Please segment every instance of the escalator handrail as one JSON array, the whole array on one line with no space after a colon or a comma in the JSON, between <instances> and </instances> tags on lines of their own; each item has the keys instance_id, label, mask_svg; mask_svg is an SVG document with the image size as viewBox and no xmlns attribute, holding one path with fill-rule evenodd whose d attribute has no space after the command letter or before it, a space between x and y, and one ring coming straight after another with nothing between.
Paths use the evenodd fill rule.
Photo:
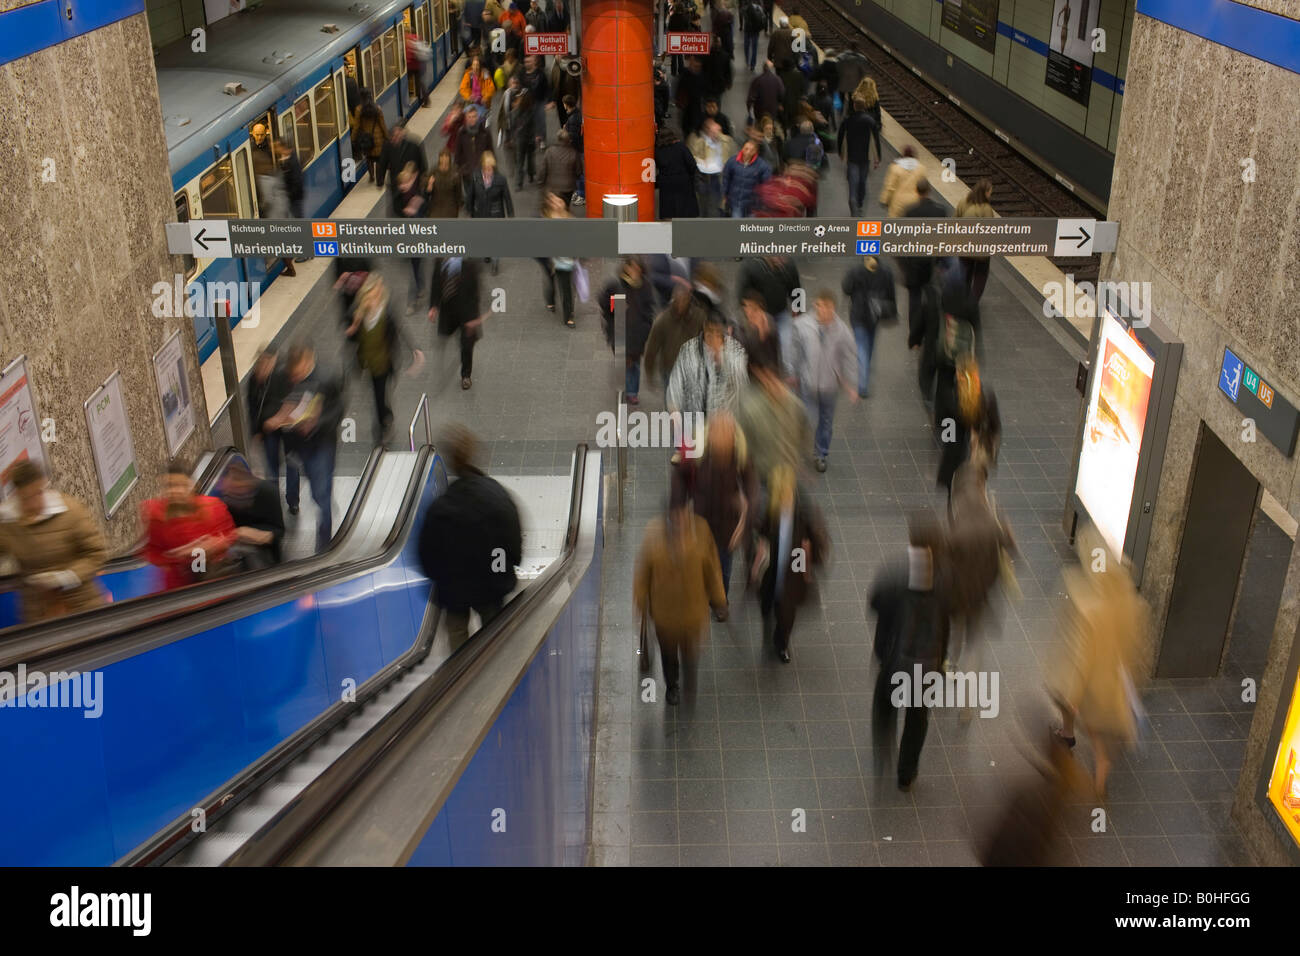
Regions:
<instances>
[{"instance_id":1,"label":"escalator handrail","mask_svg":"<svg viewBox=\"0 0 1300 956\"><path fill-rule=\"evenodd\" d=\"M362 708L386 686L420 663L432 647L438 616L427 614L418 625L413 646L358 687L353 701L337 701L309 723L203 798L195 806L203 810L206 824L213 824L233 810L267 781L332 730ZM378 556L364 561L368 569L391 562L405 545L415 528L419 503L436 462L432 444L421 447L421 458L413 472L391 529ZM191 811L171 822L114 864L118 866L161 866L199 835L192 831L193 816Z\"/></svg>"},{"instance_id":2,"label":"escalator handrail","mask_svg":"<svg viewBox=\"0 0 1300 956\"><path fill-rule=\"evenodd\" d=\"M165 622L173 622L215 604L225 605L242 597L286 581L305 579L333 566L337 552L350 538L355 529L362 505L378 470L384 449L376 448L371 451L344 519L326 551L297 561L291 561L262 571L198 583L88 610L49 621L17 626L0 633L0 671L11 669L24 662L32 669L38 661L136 634L142 629Z\"/></svg>"},{"instance_id":3,"label":"escalator handrail","mask_svg":"<svg viewBox=\"0 0 1300 956\"><path fill-rule=\"evenodd\" d=\"M202 494L208 494L217 479L224 471L227 464L238 452L230 445L212 452L206 464L195 481L195 486ZM101 567L97 577L118 573L142 566L144 563L138 554L145 542L142 537L128 553L110 559ZM18 590L23 574L0 574L0 593ZM6 630L0 630L0 640L6 635Z\"/></svg>"},{"instance_id":4,"label":"escalator handrail","mask_svg":"<svg viewBox=\"0 0 1300 956\"><path fill-rule=\"evenodd\" d=\"M505 610L460 647L431 675L354 743L230 856L223 866L272 866L283 862L401 739L454 688L461 677L484 655L496 649L526 621L529 610L547 599L575 558L580 527L588 448L585 442L576 446L568 520L562 553L535 582L514 597Z\"/></svg>"}]
</instances>

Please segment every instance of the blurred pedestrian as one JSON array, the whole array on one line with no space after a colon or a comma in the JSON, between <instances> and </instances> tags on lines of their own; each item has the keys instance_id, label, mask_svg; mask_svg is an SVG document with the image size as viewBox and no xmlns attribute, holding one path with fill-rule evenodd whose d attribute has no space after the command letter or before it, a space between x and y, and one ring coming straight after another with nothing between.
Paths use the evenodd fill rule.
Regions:
<instances>
[{"instance_id":1,"label":"blurred pedestrian","mask_svg":"<svg viewBox=\"0 0 1300 956\"><path fill-rule=\"evenodd\" d=\"M875 80L870 77L863 77L853 92L853 98L861 97L866 110L874 120L872 137L875 147L875 157L874 168L878 168L883 158L880 135L883 127L879 94Z\"/></svg>"},{"instance_id":2,"label":"blurred pedestrian","mask_svg":"<svg viewBox=\"0 0 1300 956\"><path fill-rule=\"evenodd\" d=\"M606 285L602 291L598 303L606 322L606 338L613 349L617 335L614 325L616 317L613 296L624 295L625 332L625 397L628 404L634 406L639 403L640 365L653 324L654 314L654 292L648 280L643 260L636 256L628 256L623 261L617 277Z\"/></svg>"},{"instance_id":3,"label":"blurred pedestrian","mask_svg":"<svg viewBox=\"0 0 1300 956\"><path fill-rule=\"evenodd\" d=\"M690 285L678 287L669 305L655 319L648 336L644 353L645 374L652 380L666 384L678 356L683 347L702 333L708 311L693 296Z\"/></svg>"},{"instance_id":4,"label":"blurred pedestrian","mask_svg":"<svg viewBox=\"0 0 1300 956\"><path fill-rule=\"evenodd\" d=\"M480 163L480 170L471 178L468 205L472 218L509 218L514 216L513 204L508 184L504 176L496 169L496 157L488 151L483 153ZM489 257L487 261L491 266L492 274L496 275L499 270L499 259Z\"/></svg>"},{"instance_id":5,"label":"blurred pedestrian","mask_svg":"<svg viewBox=\"0 0 1300 956\"><path fill-rule=\"evenodd\" d=\"M724 166L721 185L723 209L731 218L748 218L751 214L757 188L772 177L772 168L758 156L757 144L751 140L746 140L738 154L731 156Z\"/></svg>"},{"instance_id":6,"label":"blurred pedestrian","mask_svg":"<svg viewBox=\"0 0 1300 956\"><path fill-rule=\"evenodd\" d=\"M858 363L858 396L867 399L869 392L870 366L874 350L875 336L880 323L897 319L894 278L889 266L875 256L865 256L862 265L851 265L842 282L842 291L850 299L850 318L857 347Z\"/></svg>"},{"instance_id":7,"label":"blurred pedestrian","mask_svg":"<svg viewBox=\"0 0 1300 956\"><path fill-rule=\"evenodd\" d=\"M657 132L654 157L655 187L659 195L659 219L666 220L701 216L697 195L698 165L691 151L671 128L662 125Z\"/></svg>"},{"instance_id":8,"label":"blurred pedestrian","mask_svg":"<svg viewBox=\"0 0 1300 956\"><path fill-rule=\"evenodd\" d=\"M341 384L335 376L318 366L316 352L311 345L301 342L290 348L286 364L289 392L281 409L267 424L282 431L287 458L286 477L286 498L290 515L299 513L300 473L292 460L297 459L306 475L317 511L316 552L328 550L332 535L332 487L336 457L338 432L343 413Z\"/></svg>"},{"instance_id":9,"label":"blurred pedestrian","mask_svg":"<svg viewBox=\"0 0 1300 956\"><path fill-rule=\"evenodd\" d=\"M801 284L797 266L792 258L784 256L761 256L747 259L742 265L736 285L742 296L751 289L756 291L762 296L766 311L772 316L779 334L781 354L784 362L788 364L792 353L791 339L793 327L792 297Z\"/></svg>"},{"instance_id":10,"label":"blurred pedestrian","mask_svg":"<svg viewBox=\"0 0 1300 956\"><path fill-rule=\"evenodd\" d=\"M557 286L559 302L565 326L571 329L576 327L574 317L574 283L578 262L576 258L563 256L556 256L549 259L549 280L544 287L544 296L548 311L555 312L557 303ZM542 214L545 219L567 219L572 217L562 198L552 193L544 193Z\"/></svg>"},{"instance_id":11,"label":"blurred pedestrian","mask_svg":"<svg viewBox=\"0 0 1300 956\"><path fill-rule=\"evenodd\" d=\"M80 501L52 489L41 467L25 457L12 465L0 477L0 487L11 483L15 493L0 506L0 555L16 562L20 585L20 622L29 624L101 606L106 598L96 579L107 560L107 549L102 533L86 507Z\"/></svg>"},{"instance_id":12,"label":"blurred pedestrian","mask_svg":"<svg viewBox=\"0 0 1300 956\"><path fill-rule=\"evenodd\" d=\"M991 180L986 178L978 181L968 194L957 206L954 212L955 217L989 219L995 218L996 214L991 204L993 186ZM961 259L965 281L976 302L981 298L986 285L990 266L990 257L986 255L965 257Z\"/></svg>"},{"instance_id":13,"label":"blurred pedestrian","mask_svg":"<svg viewBox=\"0 0 1300 956\"><path fill-rule=\"evenodd\" d=\"M256 571L278 564L282 559L282 541L285 529L278 485L257 478L242 461L236 459L230 463L221 479L218 496L226 507L235 526L235 539L228 554L233 566L241 571Z\"/></svg>"},{"instance_id":14,"label":"blurred pedestrian","mask_svg":"<svg viewBox=\"0 0 1300 956\"><path fill-rule=\"evenodd\" d=\"M464 124L455 138L454 153L457 167L460 172L465 199L465 206L473 213L470 199L471 179L481 171L482 160L485 153L492 153L491 137L481 121L481 114L478 109L468 108L464 112Z\"/></svg>"},{"instance_id":15,"label":"blurred pedestrian","mask_svg":"<svg viewBox=\"0 0 1300 956\"><path fill-rule=\"evenodd\" d=\"M873 135L878 134L877 120L867 109L864 99L855 95L852 101L852 110L840 128L838 136L838 146L841 157L845 160L849 194L849 215L853 217L861 216L864 205L870 166L870 148Z\"/></svg>"},{"instance_id":16,"label":"blurred pedestrian","mask_svg":"<svg viewBox=\"0 0 1300 956\"><path fill-rule=\"evenodd\" d=\"M395 196L396 210L396 218L411 219L422 218L427 210L427 199L422 185L421 176L414 163L409 163L397 174L397 188ZM424 259L417 256L409 259L412 271L412 283L409 295L409 311L415 311L423 294L422 272Z\"/></svg>"},{"instance_id":17,"label":"blurred pedestrian","mask_svg":"<svg viewBox=\"0 0 1300 956\"><path fill-rule=\"evenodd\" d=\"M892 162L887 170L880 194L878 198L890 218L900 218L908 208L915 204L920 198L916 188L918 181L924 177L924 171L916 158L914 145L905 144L899 157Z\"/></svg>"},{"instance_id":18,"label":"blurred pedestrian","mask_svg":"<svg viewBox=\"0 0 1300 956\"><path fill-rule=\"evenodd\" d=\"M769 484L771 476L779 467L786 466L797 474L805 469L813 449L812 430L805 405L786 383L779 369L760 361L750 364L751 385L742 390L737 411L737 419L745 435L759 480L765 485Z\"/></svg>"},{"instance_id":19,"label":"blurred pedestrian","mask_svg":"<svg viewBox=\"0 0 1300 956\"><path fill-rule=\"evenodd\" d=\"M756 363L764 364L773 369L782 370L783 364L779 336L772 316L767 312L762 296L757 290L751 288L742 293L741 304L744 323L735 334L745 350L747 361L747 368L751 373Z\"/></svg>"},{"instance_id":20,"label":"blurred pedestrian","mask_svg":"<svg viewBox=\"0 0 1300 956\"><path fill-rule=\"evenodd\" d=\"M919 704L920 689L913 686L919 676L942 673L948 645L949 623L944 535L936 522L930 516L914 516L910 521L906 568L895 566L882 570L873 584L868 607L877 617L873 651L880 665L873 701L873 742L878 776L884 776L898 746L897 778L900 791L910 791L917 775L920 755L928 729L929 709ZM896 739L896 723L899 709L905 712L901 744Z\"/></svg>"},{"instance_id":21,"label":"blurred pedestrian","mask_svg":"<svg viewBox=\"0 0 1300 956\"><path fill-rule=\"evenodd\" d=\"M487 313L482 309L480 263L463 257L450 257L443 259L435 259L431 289L429 317L431 322L436 322L437 332L443 347L452 335L459 333L460 343L460 366L461 388L466 391L472 386L473 352L475 343L482 335L482 325Z\"/></svg>"},{"instance_id":22,"label":"blurred pedestrian","mask_svg":"<svg viewBox=\"0 0 1300 956\"><path fill-rule=\"evenodd\" d=\"M362 89L361 94L361 102L350 116L351 138L355 159L359 162L363 161L367 162L367 175L371 183L376 183L376 171L385 143L389 140L389 136L382 112L375 102L369 90Z\"/></svg>"},{"instance_id":23,"label":"blurred pedestrian","mask_svg":"<svg viewBox=\"0 0 1300 956\"><path fill-rule=\"evenodd\" d=\"M426 195L428 203L426 210L428 217L436 219L451 219L458 218L464 201L464 190L460 176L453 163L453 153L445 148L439 152L436 166L428 177L426 185Z\"/></svg>"},{"instance_id":24,"label":"blurred pedestrian","mask_svg":"<svg viewBox=\"0 0 1300 956\"><path fill-rule=\"evenodd\" d=\"M427 163L422 144L407 129L404 123L400 122L394 125L382 150L377 169L378 182L381 187L388 181L391 216L403 216L401 174L409 164L415 168L418 182L427 174Z\"/></svg>"},{"instance_id":25,"label":"blurred pedestrian","mask_svg":"<svg viewBox=\"0 0 1300 956\"><path fill-rule=\"evenodd\" d=\"M686 459L673 471L674 495L692 499L696 514L704 518L709 526L717 549L724 595L728 591L734 552L744 544L759 505L757 476L749 455L744 435L731 412L721 411L710 417L701 457L694 459ZM715 620L724 620L724 612L715 610Z\"/></svg>"},{"instance_id":26,"label":"blurred pedestrian","mask_svg":"<svg viewBox=\"0 0 1300 956\"><path fill-rule=\"evenodd\" d=\"M698 661L704 636L707 632L709 606L724 613L727 608L716 548L707 521L692 511L688 501L674 497L666 517L654 519L645 530L635 570L634 599L638 613L652 623L660 650L668 705L678 705L684 682L688 706L694 697Z\"/></svg>"},{"instance_id":27,"label":"blurred pedestrian","mask_svg":"<svg viewBox=\"0 0 1300 956\"><path fill-rule=\"evenodd\" d=\"M705 419L718 411L734 411L740 390L747 382L747 362L743 347L735 338L727 334L727 327L719 312L706 314L703 330L697 337L683 345L672 368L665 396L665 403L670 411L703 415Z\"/></svg>"},{"instance_id":28,"label":"blurred pedestrian","mask_svg":"<svg viewBox=\"0 0 1300 956\"><path fill-rule=\"evenodd\" d=\"M1072 748L1075 744L1075 724L1081 724L1091 739L1095 762L1095 787L1098 797L1105 798L1107 778L1115 759L1137 739L1140 702L1137 694L1138 670L1149 622L1149 610L1135 589L1129 569L1108 548L1100 535L1091 524L1084 526L1075 537L1080 566L1065 570L1064 583L1069 600L1062 626L1063 647L1049 673L1049 689L1062 714L1062 726L1057 735Z\"/></svg>"},{"instance_id":29,"label":"blurred pedestrian","mask_svg":"<svg viewBox=\"0 0 1300 956\"><path fill-rule=\"evenodd\" d=\"M403 363L406 352L411 354L411 370L417 371L423 366L423 353L412 346L398 318L390 312L388 289L382 277L376 273L369 277L360 292L352 323L344 335L356 344L357 364L371 379L377 414L376 445L392 440L393 416L389 395L393 378Z\"/></svg>"},{"instance_id":30,"label":"blurred pedestrian","mask_svg":"<svg viewBox=\"0 0 1300 956\"><path fill-rule=\"evenodd\" d=\"M798 608L811 596L814 579L814 568L823 565L829 557L830 543L820 512L798 488L794 470L783 464L770 476L766 506L760 510L756 529L759 537L753 577L759 582L760 605L763 621L763 643L771 636L777 656L784 663L791 663L790 639Z\"/></svg>"},{"instance_id":31,"label":"blurred pedestrian","mask_svg":"<svg viewBox=\"0 0 1300 956\"><path fill-rule=\"evenodd\" d=\"M236 539L235 527L228 510L220 499L195 493L193 481L187 468L174 464L168 468L163 480L164 493L162 497L147 500L140 506L145 539L142 550L142 558L163 570L165 591L222 575L225 571L224 562L229 547Z\"/></svg>"},{"instance_id":32,"label":"blurred pedestrian","mask_svg":"<svg viewBox=\"0 0 1300 956\"><path fill-rule=\"evenodd\" d=\"M488 107L496 91L494 82L489 72L484 66L480 57L476 54L471 59L461 78L459 89L461 99L474 105Z\"/></svg>"},{"instance_id":33,"label":"blurred pedestrian","mask_svg":"<svg viewBox=\"0 0 1300 956\"><path fill-rule=\"evenodd\" d=\"M857 355L853 337L847 325L837 316L833 291L823 289L815 298L815 316L803 315L795 320L790 366L798 382L811 422L815 422L814 464L818 472L826 472L833 425L833 419L839 393L843 391L853 403L858 400L857 386L858 382Z\"/></svg>"},{"instance_id":34,"label":"blurred pedestrian","mask_svg":"<svg viewBox=\"0 0 1300 956\"><path fill-rule=\"evenodd\" d=\"M577 182L578 153L571 144L568 132L562 129L557 132L554 144L544 151L537 173L538 184L543 193L550 192L560 197L567 209L572 200Z\"/></svg>"},{"instance_id":35,"label":"blurred pedestrian","mask_svg":"<svg viewBox=\"0 0 1300 956\"><path fill-rule=\"evenodd\" d=\"M758 37L765 27L765 16L762 5L761 0L739 0L742 4L740 11L740 17L743 36L744 56L749 72L753 73L757 66L758 48Z\"/></svg>"},{"instance_id":36,"label":"blurred pedestrian","mask_svg":"<svg viewBox=\"0 0 1300 956\"><path fill-rule=\"evenodd\" d=\"M247 396L248 416L253 439L261 438L269 476L278 486L280 471L282 444L280 432L268 424L279 412L288 394L290 386L285 371L279 366L277 353L269 345L260 352L249 377Z\"/></svg>"},{"instance_id":37,"label":"blurred pedestrian","mask_svg":"<svg viewBox=\"0 0 1300 956\"><path fill-rule=\"evenodd\" d=\"M464 425L449 425L440 438L438 448L448 470L457 479L428 506L419 535L419 556L422 569L433 585L433 599L442 610L453 653L468 639L471 610L478 615L484 628L499 614L504 601L517 585L516 568L522 560L522 527L518 507L510 493L481 469L480 443Z\"/></svg>"}]
</instances>

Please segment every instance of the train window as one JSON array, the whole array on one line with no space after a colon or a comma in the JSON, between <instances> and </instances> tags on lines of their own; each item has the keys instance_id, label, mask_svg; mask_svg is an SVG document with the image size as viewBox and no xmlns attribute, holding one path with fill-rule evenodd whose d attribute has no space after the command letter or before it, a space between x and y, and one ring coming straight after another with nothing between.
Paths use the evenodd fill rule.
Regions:
<instances>
[{"instance_id":1,"label":"train window","mask_svg":"<svg viewBox=\"0 0 1300 956\"><path fill-rule=\"evenodd\" d=\"M392 28L383 35L383 56L386 66L386 78L385 87L397 78L399 73L398 66L398 56L396 28Z\"/></svg>"},{"instance_id":2,"label":"train window","mask_svg":"<svg viewBox=\"0 0 1300 956\"><path fill-rule=\"evenodd\" d=\"M242 218L253 218L252 203L251 198L254 194L254 185L251 173L248 150L241 148L234 154L236 168L238 191L240 195L240 214Z\"/></svg>"},{"instance_id":3,"label":"train window","mask_svg":"<svg viewBox=\"0 0 1300 956\"><path fill-rule=\"evenodd\" d=\"M323 149L337 137L339 131L334 80L332 76L323 80L315 89L313 97L315 109L316 129L316 137L319 148Z\"/></svg>"},{"instance_id":4,"label":"train window","mask_svg":"<svg viewBox=\"0 0 1300 956\"><path fill-rule=\"evenodd\" d=\"M200 200L204 218L221 218L232 219L239 218L238 200L231 159L228 155L201 176L200 183Z\"/></svg>"},{"instance_id":5,"label":"train window","mask_svg":"<svg viewBox=\"0 0 1300 956\"><path fill-rule=\"evenodd\" d=\"M377 93L371 53L371 49L367 48L361 52L362 62L362 76L360 81L361 85L371 90L372 94Z\"/></svg>"},{"instance_id":6,"label":"train window","mask_svg":"<svg viewBox=\"0 0 1300 956\"><path fill-rule=\"evenodd\" d=\"M300 164L305 168L315 157L316 151L310 95L304 95L294 103L294 121L297 144L297 151Z\"/></svg>"},{"instance_id":7,"label":"train window","mask_svg":"<svg viewBox=\"0 0 1300 956\"><path fill-rule=\"evenodd\" d=\"M178 224L187 222L191 219L189 198L188 193L183 190L175 194L175 200ZM189 252L182 255L184 277L187 283L197 271L197 260Z\"/></svg>"}]
</instances>

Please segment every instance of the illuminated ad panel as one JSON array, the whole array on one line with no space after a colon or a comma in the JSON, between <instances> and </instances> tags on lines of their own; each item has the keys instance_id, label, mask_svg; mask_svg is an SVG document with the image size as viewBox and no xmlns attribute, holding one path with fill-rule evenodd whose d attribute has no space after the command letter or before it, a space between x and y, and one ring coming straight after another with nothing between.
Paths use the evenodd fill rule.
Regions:
<instances>
[{"instance_id":1,"label":"illuminated ad panel","mask_svg":"<svg viewBox=\"0 0 1300 956\"><path fill-rule=\"evenodd\" d=\"M1300 845L1300 679L1295 685L1267 793L1269 801L1277 812L1294 840Z\"/></svg>"},{"instance_id":2,"label":"illuminated ad panel","mask_svg":"<svg viewBox=\"0 0 1300 956\"><path fill-rule=\"evenodd\" d=\"M1076 495L1115 555L1122 555L1151 391L1154 361L1115 318L1108 314L1102 318L1099 349L1095 359L1084 436L1075 490Z\"/></svg>"}]
</instances>

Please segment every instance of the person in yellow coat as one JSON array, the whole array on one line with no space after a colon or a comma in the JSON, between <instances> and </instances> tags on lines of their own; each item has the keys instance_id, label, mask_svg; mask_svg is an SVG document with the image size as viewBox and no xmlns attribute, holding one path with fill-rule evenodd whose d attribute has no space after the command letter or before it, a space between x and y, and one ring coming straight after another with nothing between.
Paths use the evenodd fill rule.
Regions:
<instances>
[{"instance_id":1,"label":"person in yellow coat","mask_svg":"<svg viewBox=\"0 0 1300 956\"><path fill-rule=\"evenodd\" d=\"M479 56L474 56L462 77L459 90L462 100L488 108L496 90L494 82L490 73L482 64Z\"/></svg>"},{"instance_id":2,"label":"person in yellow coat","mask_svg":"<svg viewBox=\"0 0 1300 956\"><path fill-rule=\"evenodd\" d=\"M710 604L724 619L727 607L717 550L708 522L695 513L688 500L680 494L673 497L667 516L653 520L646 530L637 562L634 581L634 599L639 614L652 622L661 652L667 703L674 706L680 702L680 680L682 669L689 703L694 695L696 669L704 637L708 629Z\"/></svg>"},{"instance_id":3,"label":"person in yellow coat","mask_svg":"<svg viewBox=\"0 0 1300 956\"><path fill-rule=\"evenodd\" d=\"M1148 608L1137 592L1128 569L1109 551L1095 527L1088 525L1079 531L1075 541L1081 564L1064 572L1064 582L1069 601L1063 624L1064 644L1049 677L1049 690L1061 712L1063 725L1057 734L1067 745L1074 747L1076 721L1087 731L1095 754L1095 784L1098 796L1104 796L1107 777L1117 753L1136 741L1138 709L1136 680L1149 620Z\"/></svg>"}]
</instances>

